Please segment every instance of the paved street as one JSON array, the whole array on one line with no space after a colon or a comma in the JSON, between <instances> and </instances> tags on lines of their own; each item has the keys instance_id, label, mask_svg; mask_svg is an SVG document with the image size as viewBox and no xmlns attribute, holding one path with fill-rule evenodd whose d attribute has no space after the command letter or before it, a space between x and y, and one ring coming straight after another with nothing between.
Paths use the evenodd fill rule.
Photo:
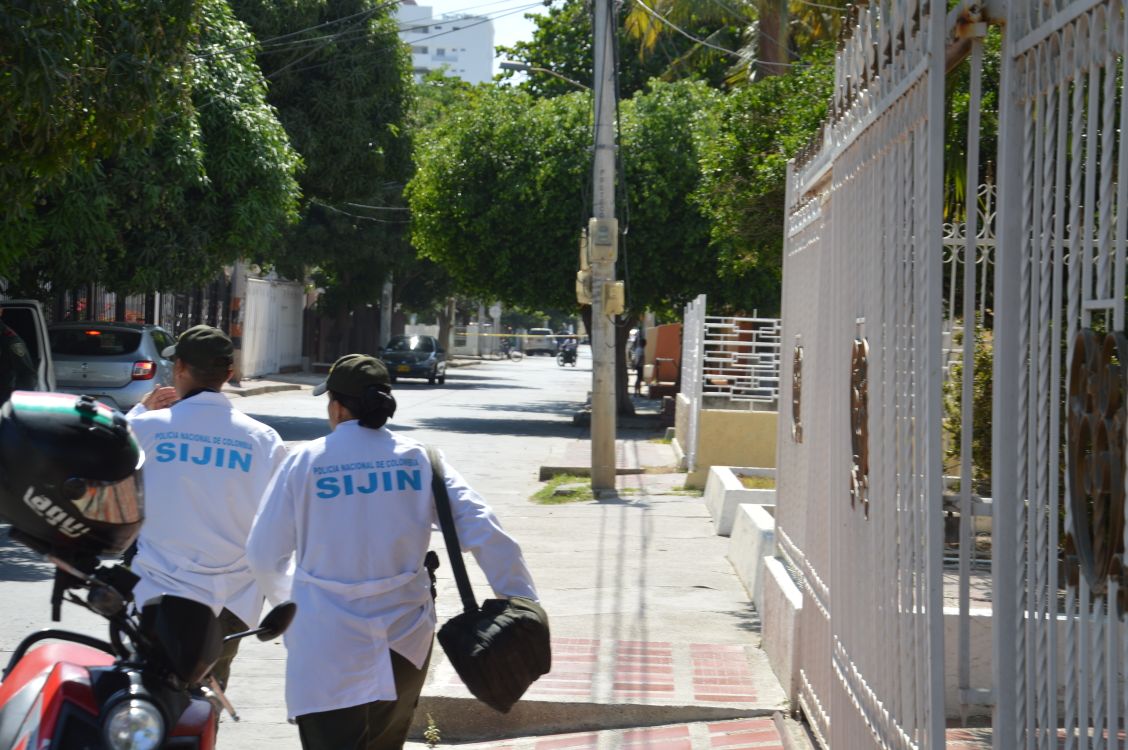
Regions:
<instances>
[{"instance_id":1,"label":"paved street","mask_svg":"<svg viewBox=\"0 0 1128 750\"><path fill-rule=\"evenodd\" d=\"M642 748L781 747L781 737L770 715L783 706L783 695L759 647L759 621L725 556L729 540L716 536L699 496L679 490L685 477L672 471L673 455L655 421L649 429L619 429L620 468L650 467L650 473L620 476L618 499L547 506L532 504L540 466L591 465L587 430L573 425L571 417L584 402L591 383L590 354L584 347L578 367L561 369L548 357L481 363L449 370L445 387L401 380L395 391L400 407L391 427L438 446L494 507L506 528L522 543L554 630L554 667L509 715L496 714L470 698L437 647L417 719L417 731L430 715L447 744L471 742L473 747L520 748ZM234 666L230 697L243 716L240 723L223 721L219 748L298 748L296 729L286 722L282 700L283 644L246 642ZM0 544L0 590L10 615L0 622L0 657L30 629L48 625L49 568L10 543ZM278 376L304 388L233 399L237 407L275 426L293 444L325 433L325 399L309 396L310 376ZM440 570L439 613L442 621L459 610L457 593L445 564ZM104 630L96 618L72 607L64 613L64 625L99 635ZM482 574L468 565L480 598L489 594Z\"/></svg>"}]
</instances>

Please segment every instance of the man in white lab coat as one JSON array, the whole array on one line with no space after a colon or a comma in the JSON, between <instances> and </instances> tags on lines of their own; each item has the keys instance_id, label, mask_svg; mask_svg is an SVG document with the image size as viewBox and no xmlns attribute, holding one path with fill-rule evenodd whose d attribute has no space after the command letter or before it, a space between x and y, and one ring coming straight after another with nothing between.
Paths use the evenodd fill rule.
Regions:
<instances>
[{"instance_id":1,"label":"man in white lab coat","mask_svg":"<svg viewBox=\"0 0 1128 750\"><path fill-rule=\"evenodd\" d=\"M138 606L164 592L208 604L218 616L225 634L244 630L258 621L264 597L246 562L246 541L262 495L285 455L284 443L274 429L234 409L221 389L232 373L233 347L231 340L218 328L201 325L186 330L162 356L174 358L173 387L154 389L127 416L147 456L145 471L146 518L142 527L131 569L141 577L133 593ZM225 688L238 640L225 645L224 654L211 672Z\"/></svg>"},{"instance_id":2,"label":"man in white lab coat","mask_svg":"<svg viewBox=\"0 0 1128 750\"><path fill-rule=\"evenodd\" d=\"M388 373L381 361L357 353L340 358L314 394L328 393L329 436L310 442L287 457L268 490L248 541L248 561L265 588L283 586L291 554L296 553L292 597L299 611L285 638L288 651L286 693L289 715L296 717L304 750L389 750L403 746L426 675L436 621L425 558L437 518L431 490L432 470L423 444L391 432L384 426L395 410ZM455 523L462 546L473 551L497 596L537 597L519 545L503 531L491 510L450 465L443 462Z\"/></svg>"}]
</instances>

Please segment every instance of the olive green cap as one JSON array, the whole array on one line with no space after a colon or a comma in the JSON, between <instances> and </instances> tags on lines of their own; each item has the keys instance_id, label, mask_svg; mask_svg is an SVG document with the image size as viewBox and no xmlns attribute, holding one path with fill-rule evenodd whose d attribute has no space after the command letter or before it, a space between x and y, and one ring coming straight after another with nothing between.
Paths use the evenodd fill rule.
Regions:
<instances>
[{"instance_id":1,"label":"olive green cap","mask_svg":"<svg viewBox=\"0 0 1128 750\"><path fill-rule=\"evenodd\" d=\"M330 368L327 378L313 389L312 395L318 396L328 391L357 398L362 397L366 386L390 386L390 377L384 364L372 356L360 354L349 354L341 357Z\"/></svg>"},{"instance_id":2,"label":"olive green cap","mask_svg":"<svg viewBox=\"0 0 1128 750\"><path fill-rule=\"evenodd\" d=\"M165 358L175 358L195 367L208 368L219 366L230 366L234 360L234 348L231 339L220 329L206 325L197 325L182 332L175 344L164 349L161 353Z\"/></svg>"}]
</instances>

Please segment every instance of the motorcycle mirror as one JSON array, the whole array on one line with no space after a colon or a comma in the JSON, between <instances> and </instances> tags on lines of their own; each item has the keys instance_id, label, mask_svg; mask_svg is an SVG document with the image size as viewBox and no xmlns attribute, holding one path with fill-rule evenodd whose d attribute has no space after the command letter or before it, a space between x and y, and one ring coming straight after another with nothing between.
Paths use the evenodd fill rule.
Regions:
<instances>
[{"instance_id":1,"label":"motorcycle mirror","mask_svg":"<svg viewBox=\"0 0 1128 750\"><path fill-rule=\"evenodd\" d=\"M291 601L286 601L273 608L262 620L256 634L260 641L274 640L285 632L293 620L297 610L297 605Z\"/></svg>"},{"instance_id":2,"label":"motorcycle mirror","mask_svg":"<svg viewBox=\"0 0 1128 750\"><path fill-rule=\"evenodd\" d=\"M284 633L291 623L297 611L297 605L291 601L286 601L273 608L262 620L258 627L250 630L230 634L224 637L224 643L255 635L262 641L270 640L278 637Z\"/></svg>"}]
</instances>

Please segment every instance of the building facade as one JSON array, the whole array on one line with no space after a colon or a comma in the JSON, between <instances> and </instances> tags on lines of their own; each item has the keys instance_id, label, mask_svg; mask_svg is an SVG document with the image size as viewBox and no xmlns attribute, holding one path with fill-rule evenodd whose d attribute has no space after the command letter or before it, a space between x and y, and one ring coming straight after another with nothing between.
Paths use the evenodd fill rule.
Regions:
<instances>
[{"instance_id":1,"label":"building facade","mask_svg":"<svg viewBox=\"0 0 1128 750\"><path fill-rule=\"evenodd\" d=\"M488 17L465 14L446 14L435 18L432 7L417 4L412 0L404 0L398 8L397 16L401 39L411 46L413 73L418 82L430 71L444 70L446 75L460 78L472 84L487 82L493 78L494 34L492 22Z\"/></svg>"}]
</instances>

